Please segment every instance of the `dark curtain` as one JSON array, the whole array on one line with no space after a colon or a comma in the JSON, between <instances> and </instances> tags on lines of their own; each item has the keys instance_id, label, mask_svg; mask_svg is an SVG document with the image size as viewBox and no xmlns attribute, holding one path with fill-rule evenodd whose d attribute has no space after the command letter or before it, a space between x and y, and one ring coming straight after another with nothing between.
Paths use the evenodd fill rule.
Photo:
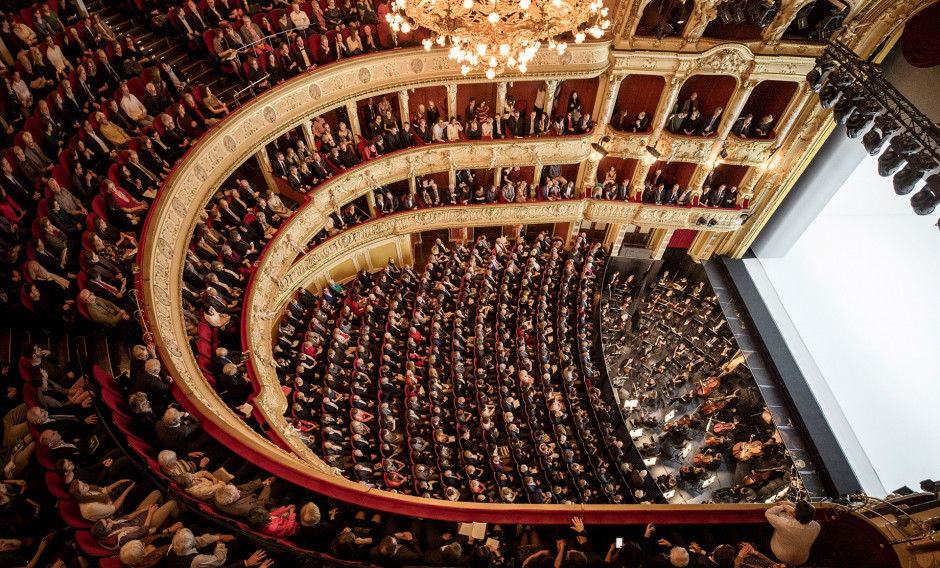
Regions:
<instances>
[{"instance_id":1,"label":"dark curtain","mask_svg":"<svg viewBox=\"0 0 940 568\"><path fill-rule=\"evenodd\" d=\"M940 22L940 3L934 3L911 18L906 24L900 40L902 52L907 62L914 67L925 68L932 67L940 64Z\"/></svg>"}]
</instances>

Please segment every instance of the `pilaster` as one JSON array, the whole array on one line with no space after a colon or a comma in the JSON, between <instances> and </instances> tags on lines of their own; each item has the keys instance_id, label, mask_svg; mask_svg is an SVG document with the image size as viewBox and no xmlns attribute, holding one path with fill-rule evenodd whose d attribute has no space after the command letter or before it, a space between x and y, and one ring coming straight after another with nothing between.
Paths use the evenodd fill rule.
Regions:
<instances>
[{"instance_id":1,"label":"pilaster","mask_svg":"<svg viewBox=\"0 0 940 568\"><path fill-rule=\"evenodd\" d=\"M458 112L457 107L457 84L449 84L446 85L448 109L448 118L452 118L457 116Z\"/></svg>"},{"instance_id":2,"label":"pilaster","mask_svg":"<svg viewBox=\"0 0 940 568\"><path fill-rule=\"evenodd\" d=\"M703 260L708 260L712 254L721 236L720 233L709 231L699 231L688 250L689 255L695 262L699 263Z\"/></svg>"},{"instance_id":3,"label":"pilaster","mask_svg":"<svg viewBox=\"0 0 940 568\"><path fill-rule=\"evenodd\" d=\"M259 165L260 170L268 188L278 193L278 189L273 175L272 174L272 168L266 149L262 149L255 153L255 158Z\"/></svg>"},{"instance_id":4,"label":"pilaster","mask_svg":"<svg viewBox=\"0 0 940 568\"><path fill-rule=\"evenodd\" d=\"M346 103L346 108L350 123L349 127L356 137L361 136L362 134L361 126L359 120L358 106L355 100Z\"/></svg>"},{"instance_id":5,"label":"pilaster","mask_svg":"<svg viewBox=\"0 0 940 568\"><path fill-rule=\"evenodd\" d=\"M665 229L659 228L651 231L648 243L648 248L651 249L651 259L656 260L662 259L664 253L674 233L674 229Z\"/></svg>"},{"instance_id":6,"label":"pilaster","mask_svg":"<svg viewBox=\"0 0 940 568\"><path fill-rule=\"evenodd\" d=\"M398 98L400 111L400 115L402 124L405 122L410 122L409 96L407 88L402 90L398 91Z\"/></svg>"}]
</instances>

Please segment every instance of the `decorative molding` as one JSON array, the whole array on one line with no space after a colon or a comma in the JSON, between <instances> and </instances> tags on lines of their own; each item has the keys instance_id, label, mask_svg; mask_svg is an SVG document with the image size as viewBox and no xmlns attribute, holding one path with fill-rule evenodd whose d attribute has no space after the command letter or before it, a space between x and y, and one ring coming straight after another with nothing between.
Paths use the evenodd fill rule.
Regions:
<instances>
[{"instance_id":1,"label":"decorative molding","mask_svg":"<svg viewBox=\"0 0 940 568\"><path fill-rule=\"evenodd\" d=\"M679 51L631 51L627 52L615 50L611 52L611 71L620 75L635 74L646 74L667 75L674 72L681 82L689 76L700 74L718 74L734 76L736 79L749 74L751 79L761 81L770 79L777 80L804 81L806 75L814 66L815 57L823 51L824 46L805 54L781 55L755 54L748 45L737 43L720 43L698 53L686 53Z\"/></svg>"}]
</instances>

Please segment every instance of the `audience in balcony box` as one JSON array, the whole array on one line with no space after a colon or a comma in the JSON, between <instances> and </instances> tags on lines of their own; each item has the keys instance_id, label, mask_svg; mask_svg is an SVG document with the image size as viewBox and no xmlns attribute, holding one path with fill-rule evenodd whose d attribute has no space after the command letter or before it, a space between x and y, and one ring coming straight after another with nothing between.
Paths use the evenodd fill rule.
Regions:
<instances>
[{"instance_id":1,"label":"audience in balcony box","mask_svg":"<svg viewBox=\"0 0 940 568\"><path fill-rule=\"evenodd\" d=\"M701 123L700 134L702 136L713 136L717 134L717 129L720 124L723 107L717 107L711 115L702 119Z\"/></svg>"},{"instance_id":2,"label":"audience in balcony box","mask_svg":"<svg viewBox=\"0 0 940 568\"><path fill-rule=\"evenodd\" d=\"M763 139L770 138L772 135L773 116L769 114L764 116L758 124L754 126L753 133L753 137Z\"/></svg>"},{"instance_id":3,"label":"audience in balcony box","mask_svg":"<svg viewBox=\"0 0 940 568\"><path fill-rule=\"evenodd\" d=\"M752 114L747 114L746 116L740 117L735 121L732 131L736 136L743 138L751 137L754 126L752 122L753 118Z\"/></svg>"}]
</instances>

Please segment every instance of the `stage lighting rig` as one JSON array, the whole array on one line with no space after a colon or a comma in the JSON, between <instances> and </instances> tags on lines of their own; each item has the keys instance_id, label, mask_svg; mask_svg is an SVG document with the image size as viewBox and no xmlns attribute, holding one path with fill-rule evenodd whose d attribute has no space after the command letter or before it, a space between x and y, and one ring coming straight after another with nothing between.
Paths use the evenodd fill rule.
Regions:
<instances>
[{"instance_id":1,"label":"stage lighting rig","mask_svg":"<svg viewBox=\"0 0 940 568\"><path fill-rule=\"evenodd\" d=\"M871 127L877 117L883 110L878 102L871 99L864 99L859 103L854 112L845 123L847 136L853 139L860 136Z\"/></svg>"},{"instance_id":2,"label":"stage lighting rig","mask_svg":"<svg viewBox=\"0 0 940 568\"><path fill-rule=\"evenodd\" d=\"M928 215L932 213L940 202L940 174L934 174L928 178L924 187L911 198L911 205L917 215Z\"/></svg>"},{"instance_id":3,"label":"stage lighting rig","mask_svg":"<svg viewBox=\"0 0 940 568\"><path fill-rule=\"evenodd\" d=\"M822 108L834 107L833 117L836 121L845 123L847 137L857 138L864 132L862 143L869 155L881 154L878 159L878 174L883 177L894 176L893 183L896 193L903 195L911 193L922 178L940 165L940 128L915 107L886 80L879 65L859 58L854 52L838 41L831 41L824 52L817 59L814 69L807 74L807 80L814 91L821 82L823 87L818 91ZM927 177L927 184L911 198L912 207L920 215L930 214L940 201L940 173ZM830 27L837 17L843 14L837 13L826 23ZM889 148L881 152L887 142Z\"/></svg>"},{"instance_id":4,"label":"stage lighting rig","mask_svg":"<svg viewBox=\"0 0 940 568\"><path fill-rule=\"evenodd\" d=\"M904 167L893 176L893 184L895 192L899 195L907 195L913 190L915 185L923 178L926 173L936 168L939 164L926 152L922 151L911 156Z\"/></svg>"},{"instance_id":5,"label":"stage lighting rig","mask_svg":"<svg viewBox=\"0 0 940 568\"><path fill-rule=\"evenodd\" d=\"M837 65L836 61L824 57L819 59L813 69L807 74L806 78L811 87L812 92L817 93L821 90L824 81L829 72Z\"/></svg>"},{"instance_id":6,"label":"stage lighting rig","mask_svg":"<svg viewBox=\"0 0 940 568\"><path fill-rule=\"evenodd\" d=\"M857 83L853 83L844 90L842 96L833 107L833 112L834 120L840 124L845 124L847 119L853 114L861 102L865 97L865 92L864 87Z\"/></svg>"},{"instance_id":7,"label":"stage lighting rig","mask_svg":"<svg viewBox=\"0 0 940 568\"><path fill-rule=\"evenodd\" d=\"M824 108L830 108L836 103L843 92L853 81L851 74L842 66L830 72L825 84L819 92L820 105Z\"/></svg>"},{"instance_id":8,"label":"stage lighting rig","mask_svg":"<svg viewBox=\"0 0 940 568\"><path fill-rule=\"evenodd\" d=\"M873 128L863 136L863 145L870 156L873 156L878 154L890 137L900 129L900 124L892 117L886 114L875 117Z\"/></svg>"},{"instance_id":9,"label":"stage lighting rig","mask_svg":"<svg viewBox=\"0 0 940 568\"><path fill-rule=\"evenodd\" d=\"M921 148L912 135L906 133L893 137L889 143L889 148L878 159L878 174L883 177L891 176L897 172L902 166L908 157L912 155Z\"/></svg>"}]
</instances>

